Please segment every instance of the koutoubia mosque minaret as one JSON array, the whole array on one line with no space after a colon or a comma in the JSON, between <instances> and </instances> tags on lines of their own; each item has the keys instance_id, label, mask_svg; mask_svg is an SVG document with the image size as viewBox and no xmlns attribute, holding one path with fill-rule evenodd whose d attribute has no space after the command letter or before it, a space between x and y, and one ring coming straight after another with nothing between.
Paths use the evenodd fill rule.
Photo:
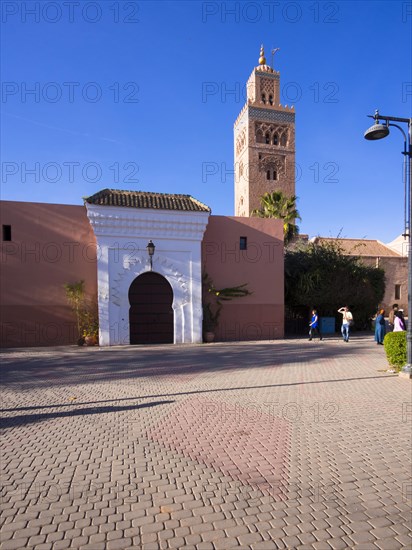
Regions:
<instances>
[{"instance_id":1,"label":"koutoubia mosque minaret","mask_svg":"<svg viewBox=\"0 0 412 550\"><path fill-rule=\"evenodd\" d=\"M260 198L264 193L279 190L288 196L295 195L295 112L293 107L284 106L280 104L280 74L266 63L263 45L260 52L259 65L253 69L247 83L247 100L234 125L235 190L235 216L249 216L253 209L260 207ZM273 50L272 55L277 51Z\"/></svg>"}]
</instances>

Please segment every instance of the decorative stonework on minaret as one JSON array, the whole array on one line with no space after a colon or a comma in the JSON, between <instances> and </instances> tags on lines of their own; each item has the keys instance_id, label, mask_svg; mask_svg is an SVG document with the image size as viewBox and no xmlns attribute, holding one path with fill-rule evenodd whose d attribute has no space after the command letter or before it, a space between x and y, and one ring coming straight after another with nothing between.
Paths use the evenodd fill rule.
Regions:
<instances>
[{"instance_id":1,"label":"decorative stonework on minaret","mask_svg":"<svg viewBox=\"0 0 412 550\"><path fill-rule=\"evenodd\" d=\"M247 100L234 125L235 188L235 216L249 216L252 210L260 207L260 198L264 193L279 190L289 196L295 195L295 112L293 107L284 106L280 105L280 82L279 73L267 65L263 45L260 51L259 65L255 67L247 82ZM271 51L273 55L279 49Z\"/></svg>"}]
</instances>

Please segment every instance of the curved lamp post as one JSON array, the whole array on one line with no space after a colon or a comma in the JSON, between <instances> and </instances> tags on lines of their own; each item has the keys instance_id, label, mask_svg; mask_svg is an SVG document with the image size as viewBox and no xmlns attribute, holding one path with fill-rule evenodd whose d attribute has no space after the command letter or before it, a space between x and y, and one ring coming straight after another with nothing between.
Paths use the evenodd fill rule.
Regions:
<instances>
[{"instance_id":1,"label":"curved lamp post","mask_svg":"<svg viewBox=\"0 0 412 550\"><path fill-rule=\"evenodd\" d=\"M365 139L370 140L376 140L384 138L390 134L389 127L396 127L402 132L404 139L404 149L402 153L404 156L404 172L405 194L405 231L403 236L408 238L408 315L407 338L407 365L402 368L401 375L410 378L412 377L412 263L411 240L412 199L411 176L411 161L412 151L411 147L412 135L412 119L384 116L379 114L379 110L375 110L375 115L368 115L370 118L374 118L375 122L364 134ZM403 128L394 122L406 123L408 126L408 133L406 134Z\"/></svg>"},{"instance_id":2,"label":"curved lamp post","mask_svg":"<svg viewBox=\"0 0 412 550\"><path fill-rule=\"evenodd\" d=\"M152 260L155 250L155 246L152 241L153 240L150 240L146 247L149 256L150 264L150 271L152 271Z\"/></svg>"}]
</instances>

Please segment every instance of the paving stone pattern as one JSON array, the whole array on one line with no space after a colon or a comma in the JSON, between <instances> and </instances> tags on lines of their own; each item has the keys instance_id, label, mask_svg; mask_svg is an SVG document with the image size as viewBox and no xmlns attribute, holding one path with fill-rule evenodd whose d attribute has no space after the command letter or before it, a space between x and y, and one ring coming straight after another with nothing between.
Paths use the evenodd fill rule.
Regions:
<instances>
[{"instance_id":1,"label":"paving stone pattern","mask_svg":"<svg viewBox=\"0 0 412 550\"><path fill-rule=\"evenodd\" d=\"M1 550L18 549L55 550L67 548L98 550L135 549L153 550L174 548L197 549L348 549L411 549L411 428L412 410L410 381L388 373L383 347L374 345L372 337L354 336L349 344L332 337L322 342L298 340L182 346L134 346L108 349L68 347L2 351L2 399Z\"/></svg>"}]
</instances>

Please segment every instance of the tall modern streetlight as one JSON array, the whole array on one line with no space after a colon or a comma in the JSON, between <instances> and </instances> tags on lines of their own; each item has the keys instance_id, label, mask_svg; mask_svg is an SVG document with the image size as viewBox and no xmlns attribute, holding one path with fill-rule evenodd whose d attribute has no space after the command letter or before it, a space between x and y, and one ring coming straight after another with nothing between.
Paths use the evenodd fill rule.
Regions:
<instances>
[{"instance_id":1,"label":"tall modern streetlight","mask_svg":"<svg viewBox=\"0 0 412 550\"><path fill-rule=\"evenodd\" d=\"M396 127L402 132L404 139L404 149L402 153L404 157L405 206L405 230L404 235L408 240L408 314L407 337L407 365L402 368L401 375L409 378L412 377L412 263L411 240L412 203L411 172L411 161L412 151L411 147L412 137L412 119L384 116L379 114L379 110L375 110L375 115L367 115L375 120L374 125L369 128L364 134L365 139L370 140L376 140L384 138L390 133L389 127ZM403 128L394 122L406 123L408 126L408 133L406 134Z\"/></svg>"}]
</instances>

